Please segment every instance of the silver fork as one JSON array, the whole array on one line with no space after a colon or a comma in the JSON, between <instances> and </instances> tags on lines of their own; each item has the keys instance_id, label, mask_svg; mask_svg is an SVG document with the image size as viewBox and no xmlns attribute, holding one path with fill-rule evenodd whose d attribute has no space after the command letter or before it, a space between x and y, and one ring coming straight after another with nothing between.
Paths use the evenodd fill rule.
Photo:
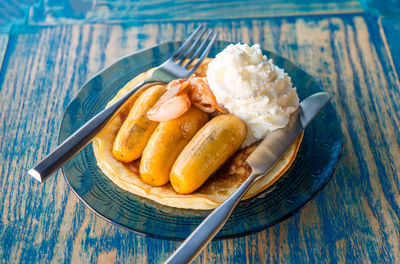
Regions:
<instances>
[{"instance_id":1,"label":"silver fork","mask_svg":"<svg viewBox=\"0 0 400 264\"><path fill-rule=\"evenodd\" d=\"M52 152L31 169L27 172L40 182L44 181L61 167L89 143L109 122L123 106L134 93L146 84L158 82L167 83L175 79L189 77L199 67L201 63L208 54L217 36L212 30L207 30L207 28L201 25L190 36L167 61L162 64L155 70L150 78L140 83L130 90L123 96L114 103L99 113L87 122L73 134L69 137ZM206 31L207 33L203 40L200 42ZM195 64L193 62L198 58Z\"/></svg>"}]
</instances>

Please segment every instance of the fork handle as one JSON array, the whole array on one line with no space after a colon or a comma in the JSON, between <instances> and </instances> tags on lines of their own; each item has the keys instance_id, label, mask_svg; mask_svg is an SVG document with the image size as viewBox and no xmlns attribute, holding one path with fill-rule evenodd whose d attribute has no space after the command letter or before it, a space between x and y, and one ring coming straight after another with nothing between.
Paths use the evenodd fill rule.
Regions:
<instances>
[{"instance_id":1,"label":"fork handle","mask_svg":"<svg viewBox=\"0 0 400 264\"><path fill-rule=\"evenodd\" d=\"M147 80L138 84L130 90L123 96L114 103L97 114L70 136L53 151L43 159L34 167L27 172L41 183L48 178L60 168L69 160L88 144L89 144L94 137L103 129L134 93L146 84L152 82Z\"/></svg>"},{"instance_id":2,"label":"fork handle","mask_svg":"<svg viewBox=\"0 0 400 264\"><path fill-rule=\"evenodd\" d=\"M201 222L201 223L170 257L166 261L164 264L180 264L189 263L195 259L196 257L203 249L214 237L227 221L235 207L241 199L259 177L260 175L253 172L242 185L226 200Z\"/></svg>"}]
</instances>

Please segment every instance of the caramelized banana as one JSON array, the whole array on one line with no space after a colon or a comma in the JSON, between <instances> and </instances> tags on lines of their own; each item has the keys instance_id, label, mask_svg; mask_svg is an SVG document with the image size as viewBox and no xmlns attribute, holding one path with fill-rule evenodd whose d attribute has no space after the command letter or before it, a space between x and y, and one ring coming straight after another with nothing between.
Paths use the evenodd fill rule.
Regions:
<instances>
[{"instance_id":1,"label":"caramelized banana","mask_svg":"<svg viewBox=\"0 0 400 264\"><path fill-rule=\"evenodd\" d=\"M246 126L244 122L236 116L229 114L223 114L214 118L210 121L200 130L196 134L180 154L174 164L170 174L170 181L172 186L177 193L186 194L193 192L203 184L212 173L216 170L232 155L238 150L245 139L246 135Z\"/></svg>"},{"instance_id":2,"label":"caramelized banana","mask_svg":"<svg viewBox=\"0 0 400 264\"><path fill-rule=\"evenodd\" d=\"M193 137L196 133L208 120L208 115L200 110L196 107L192 106L188 111L178 118L162 122L158 125L155 131L151 136L143 152L140 165L140 174L143 181L153 186L161 186L167 184L169 181L169 175L172 167L176 159L182 150Z\"/></svg>"},{"instance_id":3,"label":"caramelized banana","mask_svg":"<svg viewBox=\"0 0 400 264\"><path fill-rule=\"evenodd\" d=\"M130 162L140 157L151 135L157 127L158 123L150 120L147 117L147 112L158 100L166 90L165 85L154 85L142 93L134 103L126 119L120 129L113 144L113 154L115 158L123 162Z\"/></svg>"}]
</instances>

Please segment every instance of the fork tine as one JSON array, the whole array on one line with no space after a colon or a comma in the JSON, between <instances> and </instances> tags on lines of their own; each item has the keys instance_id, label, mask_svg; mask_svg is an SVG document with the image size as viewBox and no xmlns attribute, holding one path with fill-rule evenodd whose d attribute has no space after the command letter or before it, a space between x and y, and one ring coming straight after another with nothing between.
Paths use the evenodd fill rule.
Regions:
<instances>
[{"instance_id":1,"label":"fork tine","mask_svg":"<svg viewBox=\"0 0 400 264\"><path fill-rule=\"evenodd\" d=\"M180 60L179 64L182 64L188 57L192 55L193 51L194 51L196 46L203 36L207 29L207 27L204 27L197 38L194 41L190 48L188 49Z\"/></svg>"},{"instance_id":2,"label":"fork tine","mask_svg":"<svg viewBox=\"0 0 400 264\"><path fill-rule=\"evenodd\" d=\"M214 33L209 43L206 48L201 55L197 63L190 69L190 73L192 74L200 65L204 59L208 54L210 52L211 48L213 45L217 37L217 33Z\"/></svg>"},{"instance_id":3,"label":"fork tine","mask_svg":"<svg viewBox=\"0 0 400 264\"><path fill-rule=\"evenodd\" d=\"M184 67L187 68L188 68L191 63L195 60L195 58L199 57L199 56L201 52L204 48L204 47L207 43L212 33L212 30L209 30L206 36L198 48L195 53L192 57L189 62L186 63Z\"/></svg>"},{"instance_id":4,"label":"fork tine","mask_svg":"<svg viewBox=\"0 0 400 264\"><path fill-rule=\"evenodd\" d=\"M197 27L197 28L189 37L178 49L172 56L173 59L175 59L179 57L188 46L203 26L204 25L201 25Z\"/></svg>"}]
</instances>

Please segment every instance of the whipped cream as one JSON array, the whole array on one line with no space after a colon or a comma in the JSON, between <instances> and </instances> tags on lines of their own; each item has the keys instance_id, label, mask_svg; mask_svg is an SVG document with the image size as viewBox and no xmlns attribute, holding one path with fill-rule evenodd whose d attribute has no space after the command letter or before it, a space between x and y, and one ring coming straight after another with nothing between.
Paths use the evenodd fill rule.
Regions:
<instances>
[{"instance_id":1,"label":"whipped cream","mask_svg":"<svg viewBox=\"0 0 400 264\"><path fill-rule=\"evenodd\" d=\"M242 146L245 147L265 137L269 132L286 126L290 116L299 106L299 98L290 78L284 70L274 65L272 59L268 59L262 52L258 44L251 46L240 44L230 45L217 55L215 59L208 65L207 74L208 83L217 100L217 102L223 106L231 113L242 119L247 124L247 136Z\"/></svg>"}]
</instances>

